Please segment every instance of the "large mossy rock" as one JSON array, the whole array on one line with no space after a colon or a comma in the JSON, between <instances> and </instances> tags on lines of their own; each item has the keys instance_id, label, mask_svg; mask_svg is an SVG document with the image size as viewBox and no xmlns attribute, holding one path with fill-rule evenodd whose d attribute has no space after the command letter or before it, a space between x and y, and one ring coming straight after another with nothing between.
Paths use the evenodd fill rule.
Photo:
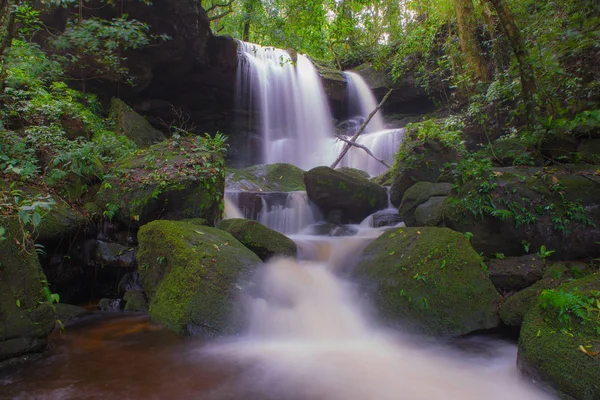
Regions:
<instances>
[{"instance_id":1,"label":"large mossy rock","mask_svg":"<svg viewBox=\"0 0 600 400\"><path fill-rule=\"evenodd\" d=\"M436 226L443 220L443 208L442 208L445 197L449 195L454 185L447 183L418 182L407 189L402 198L402 201L398 209L400 215L406 226L417 226L417 221L416 212L418 207L427 203L426 206L421 208L419 214L419 222L425 223L419 226L429 225Z\"/></svg>"},{"instance_id":2,"label":"large mossy rock","mask_svg":"<svg viewBox=\"0 0 600 400\"><path fill-rule=\"evenodd\" d=\"M0 361L20 355L43 350L47 344L47 337L54 328L55 321L54 308L47 302L43 289L46 280L38 260L37 254L33 246L28 244L23 247L15 244L13 237L22 240L21 226L15 221L11 221L2 216L0 223L7 231L5 240L0 240Z\"/></svg>"},{"instance_id":3,"label":"large mossy rock","mask_svg":"<svg viewBox=\"0 0 600 400\"><path fill-rule=\"evenodd\" d=\"M303 179L304 171L292 164L280 163L275 164L263 164L255 165L242 169L229 169L226 180L228 190L252 191L269 192L280 192L301 191L305 190Z\"/></svg>"},{"instance_id":4,"label":"large mossy rock","mask_svg":"<svg viewBox=\"0 0 600 400\"><path fill-rule=\"evenodd\" d=\"M34 235L37 241L44 243L49 242L54 242L66 239L76 234L91 220L80 211L75 209L61 199L55 200L49 212L45 214Z\"/></svg>"},{"instance_id":5,"label":"large mossy rock","mask_svg":"<svg viewBox=\"0 0 600 400\"><path fill-rule=\"evenodd\" d=\"M132 110L126 103L119 99L113 98L111 102L111 106L110 113L115 125L114 128L115 133L126 136L140 148L145 148L167 139L160 131L156 129L141 115Z\"/></svg>"},{"instance_id":6,"label":"large mossy rock","mask_svg":"<svg viewBox=\"0 0 600 400\"><path fill-rule=\"evenodd\" d=\"M556 279L545 278L522 290L514 294L503 301L499 310L499 316L503 323L509 326L521 326L525 315L536 303L538 297L542 290L555 288L560 285L561 281Z\"/></svg>"},{"instance_id":7,"label":"large mossy rock","mask_svg":"<svg viewBox=\"0 0 600 400\"><path fill-rule=\"evenodd\" d=\"M597 314L589 314L587 323L582 324L580 319L565 307L564 313L568 324L558 318L558 310L553 307L542 308L540 301L525 316L520 335L518 349L518 365L520 370L537 381L549 385L561 394L561 397L582 400L593 400L600 399L600 335ZM600 272L584 278L562 284L554 293L562 293L561 298L567 298L568 294L585 295L589 298L600 298L597 293L600 288ZM569 300L564 305L572 304Z\"/></svg>"},{"instance_id":8,"label":"large mossy rock","mask_svg":"<svg viewBox=\"0 0 600 400\"><path fill-rule=\"evenodd\" d=\"M430 335L460 335L479 330L493 328L498 324L497 307L500 297L489 279L487 269L464 235L446 228L427 227L423 228L396 228L385 232L364 250L359 264L353 274L373 301L384 319L391 323L403 325L410 329Z\"/></svg>"},{"instance_id":9,"label":"large mossy rock","mask_svg":"<svg viewBox=\"0 0 600 400\"><path fill-rule=\"evenodd\" d=\"M98 194L97 203L104 210L106 215L127 226L140 226L156 219L167 219L204 218L211 226L220 217L223 209L224 178L223 161L221 155L206 150L200 138L187 138L177 141L165 141L137 154L123 160L115 167L113 175L104 182L102 191Z\"/></svg>"},{"instance_id":10,"label":"large mossy rock","mask_svg":"<svg viewBox=\"0 0 600 400\"><path fill-rule=\"evenodd\" d=\"M549 250L556 251L551 256L560 259L571 259L592 258L600 256L600 247L597 243L600 236L600 178L595 174L599 167L571 165L566 168L511 167L494 169L493 174L487 182L487 189L482 192L475 182L465 185L456 197L450 197L446 203L444 222L446 226L461 232L472 232L472 245L477 251L487 254L502 253L506 256L517 256L525 254L527 248L537 252L543 244Z\"/></svg>"},{"instance_id":11,"label":"large mossy rock","mask_svg":"<svg viewBox=\"0 0 600 400\"><path fill-rule=\"evenodd\" d=\"M442 169L446 163L451 163L456 162L458 155L456 149L450 147L435 139L424 142L414 135L409 132L405 135L405 139L401 146L401 151L406 154L403 161L397 163L393 168L394 172L392 178L390 190L390 201L396 208L400 206L404 195L407 190L416 183L421 182L425 182L436 183L440 177Z\"/></svg>"},{"instance_id":12,"label":"large mossy rock","mask_svg":"<svg viewBox=\"0 0 600 400\"><path fill-rule=\"evenodd\" d=\"M253 266L260 263L260 259L227 232L221 230L184 221L157 220L141 227L138 233L139 246L137 255L139 272L145 292L149 300L150 315L152 319L183 335L210 335L231 333L237 329L235 314L234 300L244 290L240 283L251 271Z\"/></svg>"},{"instance_id":13,"label":"large mossy rock","mask_svg":"<svg viewBox=\"0 0 600 400\"><path fill-rule=\"evenodd\" d=\"M341 211L341 222L358 223L371 214L387 206L387 194L384 188L356 174L349 174L337 171L325 166L312 169L304 174L304 181L309 199L315 203L325 215L333 211Z\"/></svg>"},{"instance_id":14,"label":"large mossy rock","mask_svg":"<svg viewBox=\"0 0 600 400\"><path fill-rule=\"evenodd\" d=\"M228 232L264 261L271 257L276 255L292 257L296 257L297 251L297 247L295 243L286 236L265 226L258 222L253 220L235 218L223 220L217 227Z\"/></svg>"}]
</instances>

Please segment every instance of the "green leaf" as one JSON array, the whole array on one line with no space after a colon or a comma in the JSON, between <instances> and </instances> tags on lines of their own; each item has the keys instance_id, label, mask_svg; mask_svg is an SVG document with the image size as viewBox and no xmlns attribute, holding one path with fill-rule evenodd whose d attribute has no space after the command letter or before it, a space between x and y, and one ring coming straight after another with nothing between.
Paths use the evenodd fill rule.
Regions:
<instances>
[{"instance_id":1,"label":"green leaf","mask_svg":"<svg viewBox=\"0 0 600 400\"><path fill-rule=\"evenodd\" d=\"M16 302L16 306L20 308L21 307L21 303L19 299L17 299Z\"/></svg>"}]
</instances>

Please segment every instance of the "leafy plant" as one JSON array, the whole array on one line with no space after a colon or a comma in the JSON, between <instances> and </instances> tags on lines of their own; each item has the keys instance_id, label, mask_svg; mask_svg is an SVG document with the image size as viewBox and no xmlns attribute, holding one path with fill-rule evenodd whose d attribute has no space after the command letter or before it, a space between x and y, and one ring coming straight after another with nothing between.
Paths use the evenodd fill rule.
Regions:
<instances>
[{"instance_id":1,"label":"leafy plant","mask_svg":"<svg viewBox=\"0 0 600 400\"><path fill-rule=\"evenodd\" d=\"M552 254L556 252L553 250L548 250L545 245L541 245L541 246L537 254L541 259L547 258L552 255Z\"/></svg>"},{"instance_id":2,"label":"leafy plant","mask_svg":"<svg viewBox=\"0 0 600 400\"><path fill-rule=\"evenodd\" d=\"M576 289L572 291L567 291L561 289L557 290L543 290L539 296L540 306L545 310L551 311L553 317L555 317L561 327L567 331L572 331L574 323L585 324L596 324L598 329L600 329L600 291L591 291L583 293Z\"/></svg>"}]
</instances>

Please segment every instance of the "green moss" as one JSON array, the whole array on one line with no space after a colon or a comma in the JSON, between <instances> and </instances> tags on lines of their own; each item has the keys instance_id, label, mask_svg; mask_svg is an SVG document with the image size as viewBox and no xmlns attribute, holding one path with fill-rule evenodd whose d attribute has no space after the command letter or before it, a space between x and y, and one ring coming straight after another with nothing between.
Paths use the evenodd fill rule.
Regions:
<instances>
[{"instance_id":1,"label":"green moss","mask_svg":"<svg viewBox=\"0 0 600 400\"><path fill-rule=\"evenodd\" d=\"M263 225L253 220L241 219L228 219L221 222L217 227L230 233L245 246L256 254L264 261L273 256L278 255L292 257L296 257L297 251L297 247L295 243L286 236Z\"/></svg>"},{"instance_id":2,"label":"green moss","mask_svg":"<svg viewBox=\"0 0 600 400\"><path fill-rule=\"evenodd\" d=\"M229 187L241 190L254 191L276 191L280 192L301 191L305 190L303 179L303 170L291 164L280 163L274 164L264 164L256 165L239 170L233 169L228 169L227 183Z\"/></svg>"},{"instance_id":3,"label":"green moss","mask_svg":"<svg viewBox=\"0 0 600 400\"><path fill-rule=\"evenodd\" d=\"M540 382L544 382L560 392L581 400L592 400L600 398L600 333L596 329L595 324L586 324L574 323L572 330L566 331L551 310L544 310L537 304L526 314L523 324L519 341L519 352L518 361L520 369ZM581 279L562 284L558 289L568 292L576 290L583 293L592 290L597 291L600 287L600 273Z\"/></svg>"},{"instance_id":4,"label":"green moss","mask_svg":"<svg viewBox=\"0 0 600 400\"><path fill-rule=\"evenodd\" d=\"M148 305L145 296L140 292L136 290L129 290L124 294L123 299L126 303L123 311L142 312L148 312Z\"/></svg>"},{"instance_id":5,"label":"green moss","mask_svg":"<svg viewBox=\"0 0 600 400\"><path fill-rule=\"evenodd\" d=\"M476 330L494 327L499 322L495 311L500 297L489 279L487 271L481 259L463 235L445 228L398 228L387 231L365 249L360 263L355 271L355 275L372 295L383 317L393 323L412 324L416 330L433 335L460 335Z\"/></svg>"},{"instance_id":6,"label":"green moss","mask_svg":"<svg viewBox=\"0 0 600 400\"><path fill-rule=\"evenodd\" d=\"M3 321L0 325L0 338L6 341L14 339L11 345L4 346L0 345L0 360L30 352L42 350L45 346L47 338L55 324L54 309L47 301L43 290L45 278L32 243L26 243L25 247L15 245L14 238L22 239L19 225L13 218L3 216L0 220L0 226L4 226L7 230L7 240L0 241L0 311Z\"/></svg>"},{"instance_id":7,"label":"green moss","mask_svg":"<svg viewBox=\"0 0 600 400\"><path fill-rule=\"evenodd\" d=\"M499 310L499 315L503 323L512 326L521 326L525 315L536 303L538 297L542 290L555 288L562 282L557 279L547 278L541 280L530 286L507 298L502 304Z\"/></svg>"},{"instance_id":8,"label":"green moss","mask_svg":"<svg viewBox=\"0 0 600 400\"><path fill-rule=\"evenodd\" d=\"M158 218L180 219L187 218L205 218L211 225L221 216L223 207L224 177L224 162L222 154L210 150L204 146L201 139L186 138L179 141L168 141L155 145L124 160L116 166L112 177L105 182L97 200L100 207L107 210L108 215L127 225L139 226ZM150 162L153 167L147 167Z\"/></svg>"},{"instance_id":9,"label":"green moss","mask_svg":"<svg viewBox=\"0 0 600 400\"><path fill-rule=\"evenodd\" d=\"M235 285L240 277L250 271L252 266L259 263L260 259L246 248L228 233L218 229L185 222L158 220L141 227L138 234L139 248L137 255L140 275L146 293L150 301L150 314L152 319L165 325L177 333L186 335L227 333L237 328L231 318L234 312L233 302L241 286Z\"/></svg>"}]
</instances>

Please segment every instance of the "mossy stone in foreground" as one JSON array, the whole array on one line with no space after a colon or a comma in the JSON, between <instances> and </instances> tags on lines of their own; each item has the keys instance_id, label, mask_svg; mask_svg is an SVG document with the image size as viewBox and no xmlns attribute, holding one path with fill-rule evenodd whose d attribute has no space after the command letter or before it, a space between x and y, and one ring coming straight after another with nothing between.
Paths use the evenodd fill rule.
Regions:
<instances>
[{"instance_id":1,"label":"mossy stone in foreground","mask_svg":"<svg viewBox=\"0 0 600 400\"><path fill-rule=\"evenodd\" d=\"M15 219L1 217L0 225L7 229L6 240L0 241L0 360L6 359L24 354L43 350L47 343L46 339L54 327L55 323L54 308L47 302L43 291L45 278L32 242L23 247L14 243L13 238L22 239L21 227Z\"/></svg>"},{"instance_id":2,"label":"mossy stone in foreground","mask_svg":"<svg viewBox=\"0 0 600 400\"><path fill-rule=\"evenodd\" d=\"M218 226L218 228L228 232L241 242L245 246L259 256L263 261L275 255L296 257L297 251L297 247L295 243L286 236L261 224L257 221L245 219L228 219L222 221Z\"/></svg>"},{"instance_id":3,"label":"mossy stone in foreground","mask_svg":"<svg viewBox=\"0 0 600 400\"><path fill-rule=\"evenodd\" d=\"M261 260L228 233L219 229L202 226L183 221L156 220L141 227L138 233L139 246L137 255L139 272L145 292L150 302L150 315L153 320L161 323L179 334L186 335L210 335L231 333L237 329L234 316L234 299L244 290L241 284L244 279Z\"/></svg>"},{"instance_id":4,"label":"mossy stone in foreground","mask_svg":"<svg viewBox=\"0 0 600 400\"><path fill-rule=\"evenodd\" d=\"M560 325L553 310L543 310L538 302L527 314L524 319L519 340L518 353L518 366L521 371L538 381L546 384L557 390L562 398L573 398L579 400L595 400L600 399L600 334L595 330L598 325L597 315L591 315L589 323L581 324L572 316L571 330L565 330L564 326ZM587 277L562 284L557 290L563 290L569 292L577 290L581 293L600 290L600 272Z\"/></svg>"},{"instance_id":5,"label":"mossy stone in foreground","mask_svg":"<svg viewBox=\"0 0 600 400\"><path fill-rule=\"evenodd\" d=\"M361 261L354 272L354 276L374 302L381 314L389 323L403 325L416 331L432 335L460 335L479 330L493 328L498 324L497 307L500 297L491 283L485 266L464 235L446 228L427 227L425 228L394 228L385 232L364 250Z\"/></svg>"}]
</instances>

